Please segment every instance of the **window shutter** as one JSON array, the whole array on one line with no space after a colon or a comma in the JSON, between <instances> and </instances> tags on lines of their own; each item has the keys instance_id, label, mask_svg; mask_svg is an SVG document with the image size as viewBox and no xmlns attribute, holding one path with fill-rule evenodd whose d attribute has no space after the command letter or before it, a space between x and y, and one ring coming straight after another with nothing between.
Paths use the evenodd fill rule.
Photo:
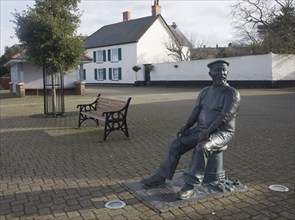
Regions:
<instances>
[{"instance_id":1,"label":"window shutter","mask_svg":"<svg viewBox=\"0 0 295 220\"><path fill-rule=\"evenodd\" d=\"M121 80L122 80L122 68L118 68L118 79Z\"/></svg>"},{"instance_id":2,"label":"window shutter","mask_svg":"<svg viewBox=\"0 0 295 220\"><path fill-rule=\"evenodd\" d=\"M109 48L108 53L108 61L111 61L111 50Z\"/></svg>"},{"instance_id":3,"label":"window shutter","mask_svg":"<svg viewBox=\"0 0 295 220\"><path fill-rule=\"evenodd\" d=\"M112 68L109 68L109 80L112 80Z\"/></svg>"},{"instance_id":4,"label":"window shutter","mask_svg":"<svg viewBox=\"0 0 295 220\"><path fill-rule=\"evenodd\" d=\"M93 61L96 62L96 51L93 51Z\"/></svg>"},{"instance_id":5,"label":"window shutter","mask_svg":"<svg viewBox=\"0 0 295 220\"><path fill-rule=\"evenodd\" d=\"M83 69L83 80L86 80L86 69Z\"/></svg>"},{"instance_id":6,"label":"window shutter","mask_svg":"<svg viewBox=\"0 0 295 220\"><path fill-rule=\"evenodd\" d=\"M118 60L122 60L122 49L120 48L118 48Z\"/></svg>"},{"instance_id":7,"label":"window shutter","mask_svg":"<svg viewBox=\"0 0 295 220\"><path fill-rule=\"evenodd\" d=\"M103 68L103 80L106 80L106 68Z\"/></svg>"},{"instance_id":8,"label":"window shutter","mask_svg":"<svg viewBox=\"0 0 295 220\"><path fill-rule=\"evenodd\" d=\"M103 60L105 63L106 59L106 50L103 50Z\"/></svg>"},{"instance_id":9,"label":"window shutter","mask_svg":"<svg viewBox=\"0 0 295 220\"><path fill-rule=\"evenodd\" d=\"M96 81L98 78L97 74L99 73L97 73L98 71L95 67L94 72L94 77Z\"/></svg>"}]
</instances>

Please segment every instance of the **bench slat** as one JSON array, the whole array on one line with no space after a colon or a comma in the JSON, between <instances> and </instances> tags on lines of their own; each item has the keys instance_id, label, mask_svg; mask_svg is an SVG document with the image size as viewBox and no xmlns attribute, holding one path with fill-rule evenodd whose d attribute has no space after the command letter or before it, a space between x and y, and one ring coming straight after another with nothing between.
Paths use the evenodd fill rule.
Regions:
<instances>
[{"instance_id":1,"label":"bench slat","mask_svg":"<svg viewBox=\"0 0 295 220\"><path fill-rule=\"evenodd\" d=\"M100 98L99 100L98 98L98 103L96 104L101 105L99 104L109 105L124 106L126 105L126 102L118 100L104 99Z\"/></svg>"},{"instance_id":2,"label":"bench slat","mask_svg":"<svg viewBox=\"0 0 295 220\"><path fill-rule=\"evenodd\" d=\"M92 118L100 120L104 122L105 120L105 116L99 115L101 114L96 114L96 112L82 112L84 113L80 113L82 114Z\"/></svg>"}]
</instances>

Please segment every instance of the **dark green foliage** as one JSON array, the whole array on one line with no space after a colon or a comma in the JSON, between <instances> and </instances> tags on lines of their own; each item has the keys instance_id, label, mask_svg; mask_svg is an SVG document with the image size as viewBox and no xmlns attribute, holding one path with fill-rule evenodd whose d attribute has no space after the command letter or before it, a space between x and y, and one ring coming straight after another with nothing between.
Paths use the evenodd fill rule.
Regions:
<instances>
[{"instance_id":1,"label":"dark green foliage","mask_svg":"<svg viewBox=\"0 0 295 220\"><path fill-rule=\"evenodd\" d=\"M262 40L263 40L258 50L264 53L273 52L273 53L290 54L295 54L295 6L288 5L281 8L280 14L272 19L269 25L262 25L258 26L258 32Z\"/></svg>"},{"instance_id":2,"label":"dark green foliage","mask_svg":"<svg viewBox=\"0 0 295 220\"><path fill-rule=\"evenodd\" d=\"M243 43L250 45L254 54L259 54L271 52L281 54L295 54L295 0L237 0L232 6L233 23L238 35L238 39Z\"/></svg>"},{"instance_id":3,"label":"dark green foliage","mask_svg":"<svg viewBox=\"0 0 295 220\"><path fill-rule=\"evenodd\" d=\"M12 57L12 56L17 54L18 53L22 52L23 48L21 45L17 45L17 44L10 47L7 46L6 45L4 54L0 57L0 77L5 75L9 73L9 69L8 69L5 67L2 66L9 61Z\"/></svg>"},{"instance_id":4,"label":"dark green foliage","mask_svg":"<svg viewBox=\"0 0 295 220\"><path fill-rule=\"evenodd\" d=\"M16 27L15 30L17 36L24 47L28 56L37 66L44 67L51 73L66 72L74 68L76 68L80 61L80 57L84 54L85 50L81 36L76 36L76 30L80 22L80 15L77 11L78 0L36 0L35 8L28 8L28 10L22 13L14 13Z\"/></svg>"},{"instance_id":5,"label":"dark green foliage","mask_svg":"<svg viewBox=\"0 0 295 220\"><path fill-rule=\"evenodd\" d=\"M132 67L133 71L137 72L142 68L139 66L134 66Z\"/></svg>"}]
</instances>

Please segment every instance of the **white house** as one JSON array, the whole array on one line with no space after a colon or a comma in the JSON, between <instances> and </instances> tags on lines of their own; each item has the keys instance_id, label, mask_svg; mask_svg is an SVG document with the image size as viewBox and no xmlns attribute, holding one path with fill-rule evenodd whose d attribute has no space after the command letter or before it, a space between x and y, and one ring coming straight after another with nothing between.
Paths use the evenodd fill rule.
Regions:
<instances>
[{"instance_id":1,"label":"white house","mask_svg":"<svg viewBox=\"0 0 295 220\"><path fill-rule=\"evenodd\" d=\"M161 15L161 7L157 0L152 7L152 16L131 20L130 12L123 12L123 22L104 26L85 40L85 44L87 52L81 59L81 65L76 69L69 72L64 75L64 88L66 93L76 93L80 90L83 83L109 83L132 84L139 82L149 81L151 73L142 71L141 74L137 74L132 70L132 66L158 63L171 62L174 60L167 55L167 50L165 47L165 43L172 39L177 40L187 51L189 42L183 34L179 30L176 24L169 26L165 21ZM43 72L41 67L37 67L33 63L28 61L27 55L23 52L12 57L4 66L10 68L11 76L10 87L11 93L16 93L20 96L29 95L36 95L43 94Z\"/></svg>"},{"instance_id":2,"label":"white house","mask_svg":"<svg viewBox=\"0 0 295 220\"><path fill-rule=\"evenodd\" d=\"M84 40L87 51L86 55L93 57L93 62L84 65L84 79L87 84L107 83L120 84L132 84L135 82L140 82L149 81L149 71L142 74L136 74L132 69L133 66L151 64L173 62L174 60L168 56L168 51L165 46L171 39L176 40L182 45L184 49L188 50L189 42L185 36L180 32L176 24L169 26L165 21L161 15L161 7L157 0L152 7L152 16L135 19L131 19L130 12L123 12L123 21L121 22L104 26Z\"/></svg>"}]
</instances>

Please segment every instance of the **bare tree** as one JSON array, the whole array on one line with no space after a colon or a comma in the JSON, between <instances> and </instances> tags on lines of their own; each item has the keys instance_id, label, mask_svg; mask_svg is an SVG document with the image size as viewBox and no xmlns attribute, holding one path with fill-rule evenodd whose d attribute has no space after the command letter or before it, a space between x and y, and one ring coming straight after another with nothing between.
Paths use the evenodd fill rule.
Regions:
<instances>
[{"instance_id":1,"label":"bare tree","mask_svg":"<svg viewBox=\"0 0 295 220\"><path fill-rule=\"evenodd\" d=\"M169 40L163 43L168 52L168 56L172 57L175 61L187 61L197 59L198 56L202 49L203 45L203 41L199 41L196 36L195 34L190 34L190 35L189 39L185 37L185 39L181 40L180 40L176 38L169 38Z\"/></svg>"},{"instance_id":2,"label":"bare tree","mask_svg":"<svg viewBox=\"0 0 295 220\"><path fill-rule=\"evenodd\" d=\"M282 8L294 8L294 0L238 0L232 5L232 9L233 25L236 31L237 37L241 43L252 44L259 44L265 39L261 35L261 27L269 33L273 33L275 31L270 27L275 19L280 16L282 12Z\"/></svg>"},{"instance_id":3,"label":"bare tree","mask_svg":"<svg viewBox=\"0 0 295 220\"><path fill-rule=\"evenodd\" d=\"M258 42L257 29L258 25L265 24L266 26L269 22L274 11L276 11L274 7L270 7L269 2L270 4L271 0L240 0L232 5L232 12L231 12L233 19L232 23L236 31L237 36L241 41L246 42L252 43L250 42Z\"/></svg>"},{"instance_id":4,"label":"bare tree","mask_svg":"<svg viewBox=\"0 0 295 220\"><path fill-rule=\"evenodd\" d=\"M176 39L171 37L170 39L165 42L164 41L164 45L168 52L168 56L172 57L173 60L178 61L186 61L190 60L190 51L188 47L186 46L181 45Z\"/></svg>"}]
</instances>

